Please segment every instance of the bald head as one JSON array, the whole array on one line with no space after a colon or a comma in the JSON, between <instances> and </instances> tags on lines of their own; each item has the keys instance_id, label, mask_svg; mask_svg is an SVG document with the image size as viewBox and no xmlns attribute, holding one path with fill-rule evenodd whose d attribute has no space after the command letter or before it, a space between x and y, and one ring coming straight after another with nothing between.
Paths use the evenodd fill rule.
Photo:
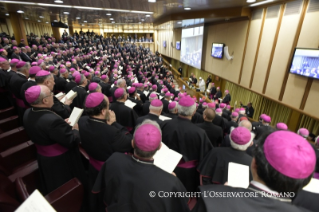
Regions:
<instances>
[{"instance_id":1,"label":"bald head","mask_svg":"<svg viewBox=\"0 0 319 212\"><path fill-rule=\"evenodd\" d=\"M250 131L252 131L252 126L251 122L247 120L244 120L240 122L238 126L240 127L244 127L248 129Z\"/></svg>"},{"instance_id":2,"label":"bald head","mask_svg":"<svg viewBox=\"0 0 319 212\"><path fill-rule=\"evenodd\" d=\"M214 110L210 108L206 108L203 113L203 117L205 121L212 122L214 119L216 115L215 111Z\"/></svg>"}]
</instances>

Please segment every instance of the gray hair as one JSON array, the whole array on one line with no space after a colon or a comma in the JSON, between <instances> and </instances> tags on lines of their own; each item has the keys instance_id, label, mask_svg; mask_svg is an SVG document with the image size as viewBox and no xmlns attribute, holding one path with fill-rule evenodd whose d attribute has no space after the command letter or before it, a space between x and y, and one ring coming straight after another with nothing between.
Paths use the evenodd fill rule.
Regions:
<instances>
[{"instance_id":1,"label":"gray hair","mask_svg":"<svg viewBox=\"0 0 319 212\"><path fill-rule=\"evenodd\" d=\"M83 84L86 78L83 74L80 74L81 78L80 83L79 81L79 85Z\"/></svg>"},{"instance_id":2,"label":"gray hair","mask_svg":"<svg viewBox=\"0 0 319 212\"><path fill-rule=\"evenodd\" d=\"M29 62L25 62L27 63L23 66L17 69L18 72L21 72L25 70L30 68L30 63Z\"/></svg>"},{"instance_id":3,"label":"gray hair","mask_svg":"<svg viewBox=\"0 0 319 212\"><path fill-rule=\"evenodd\" d=\"M116 88L119 89L123 89L124 93L123 91L123 95L122 95L118 98L116 99L120 100L123 99L126 94L127 94L126 90L123 88Z\"/></svg>"},{"instance_id":4,"label":"gray hair","mask_svg":"<svg viewBox=\"0 0 319 212\"><path fill-rule=\"evenodd\" d=\"M35 76L35 80L37 84L43 84L45 80L49 79L49 78L54 76L51 74L44 76Z\"/></svg>"},{"instance_id":5,"label":"gray hair","mask_svg":"<svg viewBox=\"0 0 319 212\"><path fill-rule=\"evenodd\" d=\"M192 116L193 114L196 109L196 104L191 105L193 106L187 107L181 106L179 103L177 107L178 109L178 114L184 116Z\"/></svg>"},{"instance_id":6,"label":"gray hair","mask_svg":"<svg viewBox=\"0 0 319 212\"><path fill-rule=\"evenodd\" d=\"M98 89L101 89L101 87L98 83L97 86L94 90L88 92L91 93L97 92Z\"/></svg>"},{"instance_id":7,"label":"gray hair","mask_svg":"<svg viewBox=\"0 0 319 212\"><path fill-rule=\"evenodd\" d=\"M122 85L121 84L125 82L125 80L124 79L120 79L118 80L117 81L117 85L118 87Z\"/></svg>"},{"instance_id":8,"label":"gray hair","mask_svg":"<svg viewBox=\"0 0 319 212\"><path fill-rule=\"evenodd\" d=\"M243 127L249 130L250 131L252 131L252 126L251 122L247 120L245 120L241 121L238 125L239 127Z\"/></svg>"},{"instance_id":9,"label":"gray hair","mask_svg":"<svg viewBox=\"0 0 319 212\"><path fill-rule=\"evenodd\" d=\"M150 105L149 108L150 111L154 111L158 112L163 109L163 105L159 107L157 107Z\"/></svg>"},{"instance_id":10,"label":"gray hair","mask_svg":"<svg viewBox=\"0 0 319 212\"><path fill-rule=\"evenodd\" d=\"M178 103L176 101L176 106L174 108L170 109L169 108L169 112L174 112L176 108L177 110L178 106Z\"/></svg>"}]
</instances>

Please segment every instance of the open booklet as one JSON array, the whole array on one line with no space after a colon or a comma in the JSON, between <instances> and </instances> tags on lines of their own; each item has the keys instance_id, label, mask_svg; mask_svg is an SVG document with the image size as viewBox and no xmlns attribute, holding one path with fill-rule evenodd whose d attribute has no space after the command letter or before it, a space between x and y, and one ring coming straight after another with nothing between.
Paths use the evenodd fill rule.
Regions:
<instances>
[{"instance_id":1,"label":"open booklet","mask_svg":"<svg viewBox=\"0 0 319 212\"><path fill-rule=\"evenodd\" d=\"M248 188L249 184L249 166L236 163L230 162L228 166L228 186L234 187L247 188Z\"/></svg>"},{"instance_id":2,"label":"open booklet","mask_svg":"<svg viewBox=\"0 0 319 212\"><path fill-rule=\"evenodd\" d=\"M57 98L58 98L64 95L64 93L62 92L59 93L54 96Z\"/></svg>"},{"instance_id":3,"label":"open booklet","mask_svg":"<svg viewBox=\"0 0 319 212\"><path fill-rule=\"evenodd\" d=\"M143 91L143 92L147 97L149 93L149 91Z\"/></svg>"},{"instance_id":4,"label":"open booklet","mask_svg":"<svg viewBox=\"0 0 319 212\"><path fill-rule=\"evenodd\" d=\"M82 109L75 107L74 107L72 112L69 118L70 125L73 127L78 121L81 116L83 112L83 109Z\"/></svg>"},{"instance_id":5,"label":"open booklet","mask_svg":"<svg viewBox=\"0 0 319 212\"><path fill-rule=\"evenodd\" d=\"M162 142L162 144L161 148L157 151L153 157L154 159L154 165L155 165L160 168L169 173L172 173L180 161L182 157L183 156L179 153L175 151L170 149Z\"/></svg>"},{"instance_id":6,"label":"open booklet","mask_svg":"<svg viewBox=\"0 0 319 212\"><path fill-rule=\"evenodd\" d=\"M38 190L35 190L19 207L15 212L56 212L56 211L47 201Z\"/></svg>"},{"instance_id":7,"label":"open booklet","mask_svg":"<svg viewBox=\"0 0 319 212\"><path fill-rule=\"evenodd\" d=\"M63 104L66 100L66 97L68 100L72 100L77 96L77 92L75 92L72 90L70 90L65 96L65 97L60 100Z\"/></svg>"},{"instance_id":8,"label":"open booklet","mask_svg":"<svg viewBox=\"0 0 319 212\"><path fill-rule=\"evenodd\" d=\"M132 109L136 104L137 103L135 103L130 100L126 100L124 104L128 107Z\"/></svg>"},{"instance_id":9,"label":"open booklet","mask_svg":"<svg viewBox=\"0 0 319 212\"><path fill-rule=\"evenodd\" d=\"M171 120L172 118L160 115L159 118L159 119L163 121L167 120Z\"/></svg>"},{"instance_id":10,"label":"open booklet","mask_svg":"<svg viewBox=\"0 0 319 212\"><path fill-rule=\"evenodd\" d=\"M304 187L303 186L303 190L313 193L319 194L319 179L312 178L310 182Z\"/></svg>"}]
</instances>

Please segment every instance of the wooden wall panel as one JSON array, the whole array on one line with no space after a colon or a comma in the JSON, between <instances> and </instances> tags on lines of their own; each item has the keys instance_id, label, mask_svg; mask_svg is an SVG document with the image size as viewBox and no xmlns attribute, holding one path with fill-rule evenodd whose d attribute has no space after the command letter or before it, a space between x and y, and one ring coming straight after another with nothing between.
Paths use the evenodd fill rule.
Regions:
<instances>
[{"instance_id":1,"label":"wooden wall panel","mask_svg":"<svg viewBox=\"0 0 319 212\"><path fill-rule=\"evenodd\" d=\"M247 45L246 54L243 67L242 76L239 84L245 87L249 87L251 73L252 73L253 66L257 47L259 36L261 25L262 19L257 19L259 20L252 20L251 23L250 27L248 40Z\"/></svg>"},{"instance_id":2,"label":"wooden wall panel","mask_svg":"<svg viewBox=\"0 0 319 212\"><path fill-rule=\"evenodd\" d=\"M261 93L263 88L265 78L267 70L271 52L273 44L277 26L278 22L278 17L276 18L266 18L265 23L264 21L264 26L261 43L260 44L260 48L256 65L254 77L251 89L253 90Z\"/></svg>"},{"instance_id":3,"label":"wooden wall panel","mask_svg":"<svg viewBox=\"0 0 319 212\"><path fill-rule=\"evenodd\" d=\"M291 106L297 109L299 109L304 92L307 82L307 78L305 77L298 76L293 74L289 74L285 92L283 98L282 102Z\"/></svg>"},{"instance_id":4,"label":"wooden wall panel","mask_svg":"<svg viewBox=\"0 0 319 212\"><path fill-rule=\"evenodd\" d=\"M292 46L295 34L296 34L297 24L299 19L299 15L291 15L287 16L284 16L282 22L280 30L272 64L267 85L265 94L273 98L278 99L279 97L280 91L282 84L283 79L286 71L287 63L289 62L289 58L290 50Z\"/></svg>"}]
</instances>

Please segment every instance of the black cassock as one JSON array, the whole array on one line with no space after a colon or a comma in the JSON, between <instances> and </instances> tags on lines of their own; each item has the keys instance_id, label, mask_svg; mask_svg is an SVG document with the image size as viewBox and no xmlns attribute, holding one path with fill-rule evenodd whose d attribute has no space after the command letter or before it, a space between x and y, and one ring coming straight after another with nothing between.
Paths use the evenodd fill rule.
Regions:
<instances>
[{"instance_id":1,"label":"black cassock","mask_svg":"<svg viewBox=\"0 0 319 212\"><path fill-rule=\"evenodd\" d=\"M299 212L306 211L291 204L291 199L287 198L272 198L270 194L268 198L267 192L264 191L251 184L247 189L241 188L234 188L229 186L217 185L210 185L200 186L199 189L202 193L201 197L191 212L241 212L239 211L248 212ZM216 198L217 194L221 196L221 195L234 194L235 197L217 197ZM243 195L251 195L256 195L257 196L246 197ZM241 195L241 193L243 197L237 197L235 195ZM232 193L225 193L227 192L234 192ZM225 192L224 194L220 192Z\"/></svg>"},{"instance_id":2,"label":"black cassock","mask_svg":"<svg viewBox=\"0 0 319 212\"><path fill-rule=\"evenodd\" d=\"M222 131L221 127L214 125L212 122L208 122L204 121L203 123L195 124L199 127L205 131L208 137L212 143L213 146L216 147L217 147L222 143L223 139L223 129Z\"/></svg>"},{"instance_id":3,"label":"black cassock","mask_svg":"<svg viewBox=\"0 0 319 212\"><path fill-rule=\"evenodd\" d=\"M21 91L21 89L24 83L26 83L28 81L26 77L27 76L22 75L17 72L17 74L13 74L10 79L9 86L10 86L10 90L14 95L17 98L21 100L22 100Z\"/></svg>"},{"instance_id":4,"label":"black cassock","mask_svg":"<svg viewBox=\"0 0 319 212\"><path fill-rule=\"evenodd\" d=\"M178 177L183 183L188 191L195 191L199 183L199 176L196 170L196 163L201 161L205 156L213 147L205 131L194 124L190 120L179 117L163 123L162 128L162 140L169 148L174 150L178 152L183 155L183 157L180 163L174 171ZM185 165L190 163L194 161L193 165L185 166Z\"/></svg>"},{"instance_id":5,"label":"black cassock","mask_svg":"<svg viewBox=\"0 0 319 212\"><path fill-rule=\"evenodd\" d=\"M163 112L165 113L169 113L168 107L169 103L169 101L164 98L161 100L163 104Z\"/></svg>"},{"instance_id":6,"label":"black cassock","mask_svg":"<svg viewBox=\"0 0 319 212\"><path fill-rule=\"evenodd\" d=\"M185 188L178 178L170 174L155 166L152 161L145 161L132 156L119 153L113 153L113 155L106 161L101 170L96 181L92 192L95 193L101 192L103 199L98 206L102 208L106 207L108 212L130 211L143 212L141 211L160 212L185 212L189 211L187 204L189 198L183 197L160 198L166 192L186 192ZM156 197L149 197L154 192Z\"/></svg>"},{"instance_id":7,"label":"black cassock","mask_svg":"<svg viewBox=\"0 0 319 212\"><path fill-rule=\"evenodd\" d=\"M138 116L142 116L143 110L143 102L140 100L138 100L134 98L129 96L128 99L129 100L137 104L133 107L133 109L137 114Z\"/></svg>"},{"instance_id":8,"label":"black cassock","mask_svg":"<svg viewBox=\"0 0 319 212\"><path fill-rule=\"evenodd\" d=\"M143 104L142 115L147 115L149 113L150 101L147 101Z\"/></svg>"},{"instance_id":9,"label":"black cassock","mask_svg":"<svg viewBox=\"0 0 319 212\"><path fill-rule=\"evenodd\" d=\"M230 94L226 94L226 95L222 101L222 103L230 104L228 103L231 101L231 97Z\"/></svg>"},{"instance_id":10,"label":"black cassock","mask_svg":"<svg viewBox=\"0 0 319 212\"><path fill-rule=\"evenodd\" d=\"M88 154L90 159L89 172L89 189L92 189L99 172L102 166L107 159L115 152L123 152L123 153L132 151L132 146L131 144L132 136L124 127L119 124L115 122L112 125L108 125L105 120L93 118L88 116L84 116L80 118L78 123L81 140L81 145ZM89 194L90 204L90 211L97 211L97 202L99 197L97 195Z\"/></svg>"},{"instance_id":11,"label":"black cassock","mask_svg":"<svg viewBox=\"0 0 319 212\"><path fill-rule=\"evenodd\" d=\"M245 151L241 151L234 149L231 147L227 147L223 148L216 148L212 149L200 163L197 168L199 172L202 177L202 182L204 185L209 184L224 184L228 179L228 166L229 162L232 162L244 165L250 166L252 159L252 157L248 155ZM251 172L249 172L250 176L250 179L252 179Z\"/></svg>"},{"instance_id":12,"label":"black cassock","mask_svg":"<svg viewBox=\"0 0 319 212\"><path fill-rule=\"evenodd\" d=\"M222 97L222 95L221 91L217 91L215 95L214 100L216 100L217 98L217 100Z\"/></svg>"},{"instance_id":13,"label":"black cassock","mask_svg":"<svg viewBox=\"0 0 319 212\"><path fill-rule=\"evenodd\" d=\"M65 90L65 88L67 84L67 82L64 78L60 77L55 77L55 82L54 91L56 94L60 92L64 92Z\"/></svg>"},{"instance_id":14,"label":"black cassock","mask_svg":"<svg viewBox=\"0 0 319 212\"><path fill-rule=\"evenodd\" d=\"M23 84L21 88L20 95L22 97L22 101L23 100L25 105L30 106L28 102L26 101L25 96L25 91L29 88L38 84L33 80L29 80Z\"/></svg>"},{"instance_id":15,"label":"black cassock","mask_svg":"<svg viewBox=\"0 0 319 212\"><path fill-rule=\"evenodd\" d=\"M149 120L151 120L157 122L159 125L160 126L162 125L163 121L159 119L159 116L158 116L150 113L146 115L138 118L137 120L137 124L135 125L138 125L142 123L144 121L148 119Z\"/></svg>"},{"instance_id":16,"label":"black cassock","mask_svg":"<svg viewBox=\"0 0 319 212\"><path fill-rule=\"evenodd\" d=\"M174 119L178 117L178 114L177 113L175 114L169 112L170 113L168 113L163 114L164 116Z\"/></svg>"},{"instance_id":17,"label":"black cassock","mask_svg":"<svg viewBox=\"0 0 319 212\"><path fill-rule=\"evenodd\" d=\"M317 212L319 207L319 203L318 198L319 200L319 194L317 193L313 193L308 191L302 190L298 192L293 200L293 204L307 209L314 212Z\"/></svg>"},{"instance_id":18,"label":"black cassock","mask_svg":"<svg viewBox=\"0 0 319 212\"><path fill-rule=\"evenodd\" d=\"M213 121L214 124L220 127L224 130L225 128L225 123L223 117L219 117L221 116L216 115Z\"/></svg>"},{"instance_id":19,"label":"black cassock","mask_svg":"<svg viewBox=\"0 0 319 212\"><path fill-rule=\"evenodd\" d=\"M211 90L211 94L213 98L214 98L214 97L216 93L217 92L216 87L212 87Z\"/></svg>"},{"instance_id":20,"label":"black cassock","mask_svg":"<svg viewBox=\"0 0 319 212\"><path fill-rule=\"evenodd\" d=\"M73 81L71 81L66 83L64 93L66 94L75 87L78 85Z\"/></svg>"},{"instance_id":21,"label":"black cassock","mask_svg":"<svg viewBox=\"0 0 319 212\"><path fill-rule=\"evenodd\" d=\"M29 108L25 113L23 118L26 131L32 141L37 147L38 154L37 155L41 184L41 191L43 195L45 195L62 185L71 179L75 177L81 181L85 188L87 185L84 167L81 162L81 157L78 148L80 141L79 131L71 129L73 128L68 124L59 116L53 112L48 108Z\"/></svg>"},{"instance_id":22,"label":"black cassock","mask_svg":"<svg viewBox=\"0 0 319 212\"><path fill-rule=\"evenodd\" d=\"M72 112L70 107L67 105L65 105L59 100L54 96L53 95L54 100L54 104L51 109L53 110L51 111L53 111L59 115L64 119L66 119L70 117L71 113Z\"/></svg>"},{"instance_id":23,"label":"black cassock","mask_svg":"<svg viewBox=\"0 0 319 212\"><path fill-rule=\"evenodd\" d=\"M191 119L192 123L196 124L205 122L204 121L203 117L200 113L196 112L195 113L192 117L192 121Z\"/></svg>"},{"instance_id":24,"label":"black cassock","mask_svg":"<svg viewBox=\"0 0 319 212\"><path fill-rule=\"evenodd\" d=\"M134 132L136 124L137 119L138 117L135 111L132 109L128 107L122 102L114 101L116 102L111 103L110 108L110 110L114 111L114 114L115 112L117 122L128 129L129 132Z\"/></svg>"},{"instance_id":25,"label":"black cassock","mask_svg":"<svg viewBox=\"0 0 319 212\"><path fill-rule=\"evenodd\" d=\"M110 96L110 91L111 85L108 83L106 83L102 81L98 84L100 85L102 89L102 93L108 97Z\"/></svg>"},{"instance_id":26,"label":"black cassock","mask_svg":"<svg viewBox=\"0 0 319 212\"><path fill-rule=\"evenodd\" d=\"M145 103L145 102L147 99L146 95L142 92L144 91L138 90L137 89L137 93L140 94L140 98L143 103ZM144 85L143 84L143 86L144 86Z\"/></svg>"},{"instance_id":27,"label":"black cassock","mask_svg":"<svg viewBox=\"0 0 319 212\"><path fill-rule=\"evenodd\" d=\"M77 95L74 99L72 105L71 103L71 108L75 107L82 108L80 109L84 108L84 103L86 98L88 94L85 88L81 86L77 86L72 89L75 92L77 92Z\"/></svg>"}]
</instances>

